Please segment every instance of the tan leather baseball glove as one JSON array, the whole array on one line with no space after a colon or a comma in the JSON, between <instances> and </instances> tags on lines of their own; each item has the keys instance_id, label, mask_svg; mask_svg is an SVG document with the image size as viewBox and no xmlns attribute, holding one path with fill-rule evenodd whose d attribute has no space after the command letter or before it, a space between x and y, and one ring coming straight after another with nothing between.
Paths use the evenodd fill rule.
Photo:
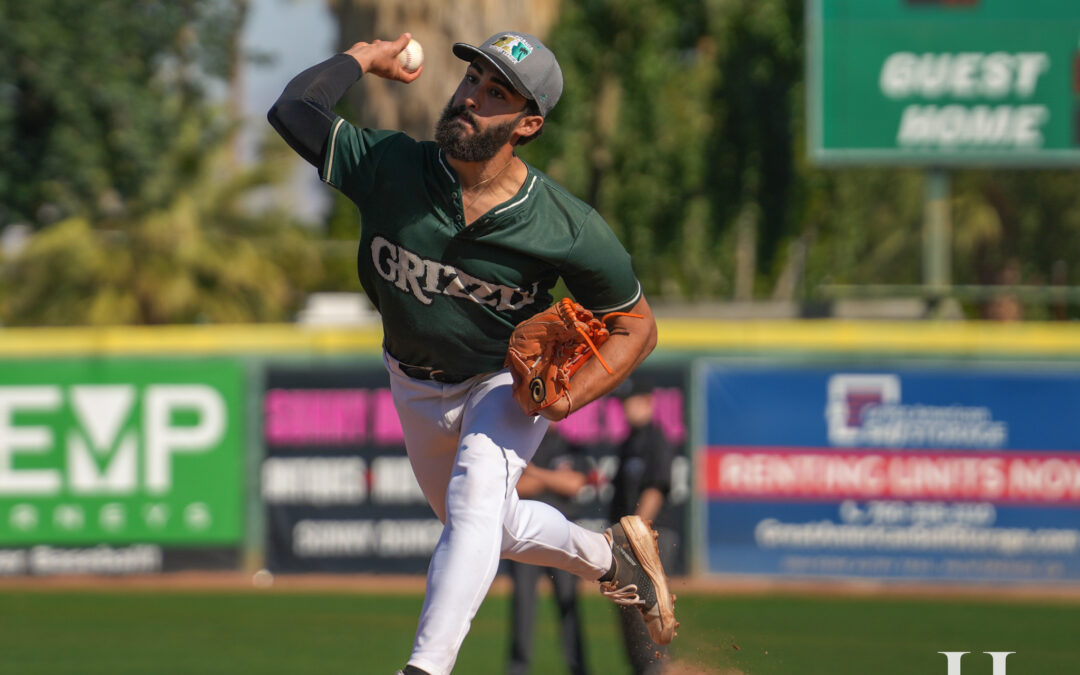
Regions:
<instances>
[{"instance_id":1,"label":"tan leather baseball glove","mask_svg":"<svg viewBox=\"0 0 1080 675\"><path fill-rule=\"evenodd\" d=\"M514 397L525 413L534 415L565 397L572 407L572 377L594 354L607 372L613 373L597 349L611 336L606 323L612 316L644 317L636 314L615 311L597 319L591 312L572 300L565 298L546 310L518 324L511 335L505 365L509 367L514 379Z\"/></svg>"}]
</instances>

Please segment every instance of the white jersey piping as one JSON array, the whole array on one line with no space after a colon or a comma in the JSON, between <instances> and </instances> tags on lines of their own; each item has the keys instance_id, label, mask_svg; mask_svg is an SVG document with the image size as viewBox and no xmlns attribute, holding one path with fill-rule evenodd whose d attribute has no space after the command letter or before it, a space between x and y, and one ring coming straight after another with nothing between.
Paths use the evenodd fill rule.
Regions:
<instances>
[{"instance_id":1,"label":"white jersey piping","mask_svg":"<svg viewBox=\"0 0 1080 675\"><path fill-rule=\"evenodd\" d=\"M438 159L444 171L448 176L452 182L457 182L454 174L450 170L447 166L443 159L444 153L440 150L438 155Z\"/></svg>"},{"instance_id":2,"label":"white jersey piping","mask_svg":"<svg viewBox=\"0 0 1080 675\"><path fill-rule=\"evenodd\" d=\"M614 311L620 311L627 310L634 306L640 299L642 295L642 290L640 282L639 280L637 283L637 289L631 300L623 303L605 308L590 308L590 311L596 314L600 315Z\"/></svg>"},{"instance_id":3,"label":"white jersey piping","mask_svg":"<svg viewBox=\"0 0 1080 675\"><path fill-rule=\"evenodd\" d=\"M539 176L533 176L526 191L526 193L522 198L499 209L493 212L493 215L497 215L507 210L515 207L527 200L529 198L531 191Z\"/></svg>"},{"instance_id":4,"label":"white jersey piping","mask_svg":"<svg viewBox=\"0 0 1080 675\"><path fill-rule=\"evenodd\" d=\"M334 155L336 144L336 137L340 128L344 121L343 117L338 119L333 128L331 136L330 144L327 156L327 167L326 174L323 179L324 183L331 184L331 174L333 166Z\"/></svg>"}]
</instances>

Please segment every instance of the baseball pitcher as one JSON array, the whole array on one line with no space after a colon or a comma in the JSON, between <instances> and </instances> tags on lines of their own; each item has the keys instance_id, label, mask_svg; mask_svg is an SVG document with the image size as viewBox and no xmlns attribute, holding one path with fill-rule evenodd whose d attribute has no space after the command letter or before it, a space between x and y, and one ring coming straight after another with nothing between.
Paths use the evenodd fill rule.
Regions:
<instances>
[{"instance_id":1,"label":"baseball pitcher","mask_svg":"<svg viewBox=\"0 0 1080 675\"><path fill-rule=\"evenodd\" d=\"M519 499L514 487L552 420L559 420L612 389L654 349L656 324L624 248L597 212L516 155L515 148L537 138L562 92L562 74L554 54L534 36L513 31L496 34L478 46L456 43L452 54L464 62L464 75L437 122L434 142L417 141L400 132L357 127L331 112L338 99L363 75L410 83L423 74L412 57L399 59L412 37L406 33L393 41L361 42L294 77L267 115L271 124L323 179L356 203L362 227L357 269L367 296L382 315L384 357L412 468L429 504L445 525L429 566L425 601L405 675L450 673L471 621L494 578L500 557L568 571L599 586L616 603L639 608L656 643L670 643L676 627L673 602L649 524L635 516L626 517L602 534L582 529L545 503ZM561 277L575 298L552 308L551 289ZM508 346L519 323L528 334L508 357Z\"/></svg>"}]
</instances>

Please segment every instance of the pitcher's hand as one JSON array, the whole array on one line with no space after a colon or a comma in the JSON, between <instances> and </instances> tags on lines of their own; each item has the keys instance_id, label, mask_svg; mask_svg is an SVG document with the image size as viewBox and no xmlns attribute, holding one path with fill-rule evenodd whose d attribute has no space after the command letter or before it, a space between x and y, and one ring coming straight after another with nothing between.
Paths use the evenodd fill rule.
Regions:
<instances>
[{"instance_id":1,"label":"pitcher's hand","mask_svg":"<svg viewBox=\"0 0 1080 675\"><path fill-rule=\"evenodd\" d=\"M387 79L410 83L422 74L423 66L412 72L406 71L397 58L399 53L405 49L411 38L410 33L404 33L393 41L375 40L371 43L365 42L357 42L345 52L357 61L365 74L371 74Z\"/></svg>"}]
</instances>

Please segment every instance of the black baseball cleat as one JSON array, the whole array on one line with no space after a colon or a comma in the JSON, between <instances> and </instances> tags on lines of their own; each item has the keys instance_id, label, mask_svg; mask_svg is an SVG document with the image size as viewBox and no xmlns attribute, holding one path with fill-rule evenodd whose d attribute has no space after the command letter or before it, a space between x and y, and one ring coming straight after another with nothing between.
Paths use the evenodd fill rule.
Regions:
<instances>
[{"instance_id":1,"label":"black baseball cleat","mask_svg":"<svg viewBox=\"0 0 1080 675\"><path fill-rule=\"evenodd\" d=\"M662 645L670 644L679 625L674 618L674 597L670 592L660 558L656 540L657 534L640 516L623 516L619 522L604 532L611 546L614 562L612 579L601 582L601 592L619 605L635 606L642 614L652 642Z\"/></svg>"}]
</instances>

